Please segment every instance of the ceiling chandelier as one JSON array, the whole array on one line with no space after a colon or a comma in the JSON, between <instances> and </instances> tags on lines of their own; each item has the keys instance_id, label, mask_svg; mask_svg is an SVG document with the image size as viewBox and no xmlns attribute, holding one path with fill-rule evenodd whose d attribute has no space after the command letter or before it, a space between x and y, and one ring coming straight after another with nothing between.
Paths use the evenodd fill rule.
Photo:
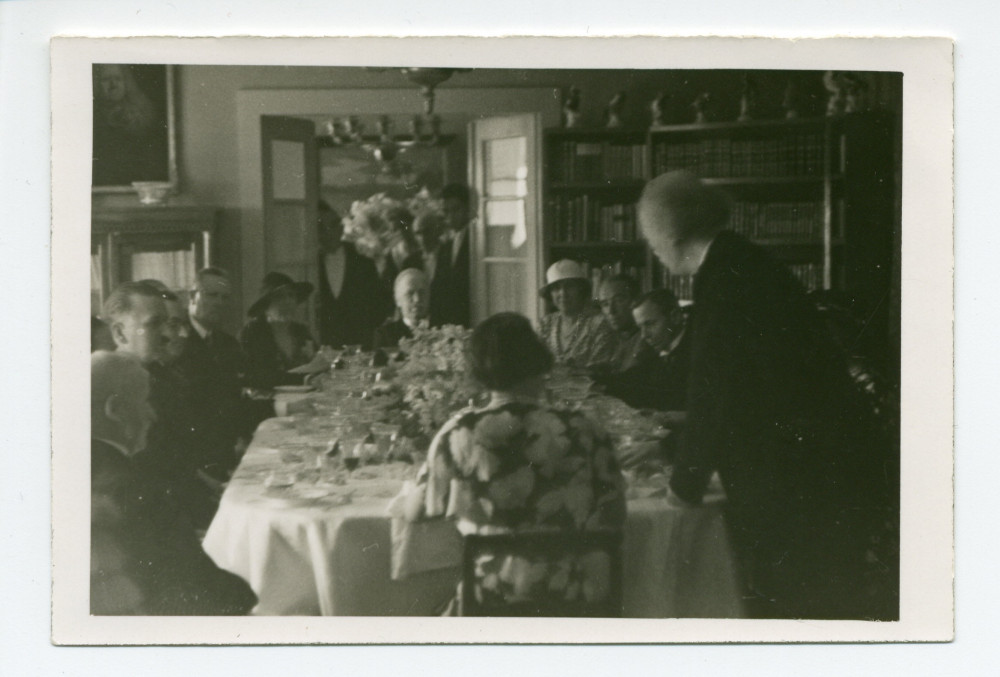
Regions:
<instances>
[{"instance_id":1,"label":"ceiling chandelier","mask_svg":"<svg viewBox=\"0 0 1000 677\"><path fill-rule=\"evenodd\" d=\"M366 150L380 165L384 171L391 171L391 164L408 149L417 146L440 146L443 142L440 117L435 114L435 87L449 79L455 72L464 72L472 69L440 68L399 68L400 72L411 82L420 86L423 103L422 113L413 116L409 121L407 134L398 135L394 133L391 116L379 115L374 135L366 135L364 126L358 115L331 119L326 124L326 137L332 146L356 145ZM387 69L373 69L381 72Z\"/></svg>"}]
</instances>

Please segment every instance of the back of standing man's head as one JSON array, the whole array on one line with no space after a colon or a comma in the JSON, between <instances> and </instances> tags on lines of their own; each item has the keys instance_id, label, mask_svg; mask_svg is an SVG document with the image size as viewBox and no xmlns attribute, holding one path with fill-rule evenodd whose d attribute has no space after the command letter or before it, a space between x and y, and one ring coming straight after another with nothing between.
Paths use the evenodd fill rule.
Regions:
<instances>
[{"instance_id":1,"label":"back of standing man's head","mask_svg":"<svg viewBox=\"0 0 1000 677\"><path fill-rule=\"evenodd\" d=\"M677 170L662 174L648 182L643 190L639 203L640 219L645 237L652 239L658 236L680 241L698 237L710 237L726 226L729 218L729 200L725 193L704 183L692 173L686 170Z\"/></svg>"}]
</instances>

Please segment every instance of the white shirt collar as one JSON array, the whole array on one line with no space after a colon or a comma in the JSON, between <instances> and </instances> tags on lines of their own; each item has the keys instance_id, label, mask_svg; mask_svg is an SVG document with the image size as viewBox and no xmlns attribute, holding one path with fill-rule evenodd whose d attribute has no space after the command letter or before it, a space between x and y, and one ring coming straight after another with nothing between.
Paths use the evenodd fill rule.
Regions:
<instances>
[{"instance_id":1,"label":"white shirt collar","mask_svg":"<svg viewBox=\"0 0 1000 677\"><path fill-rule=\"evenodd\" d=\"M197 320L194 314L190 315L190 319L192 326L202 339L206 339L211 332L200 323Z\"/></svg>"}]
</instances>

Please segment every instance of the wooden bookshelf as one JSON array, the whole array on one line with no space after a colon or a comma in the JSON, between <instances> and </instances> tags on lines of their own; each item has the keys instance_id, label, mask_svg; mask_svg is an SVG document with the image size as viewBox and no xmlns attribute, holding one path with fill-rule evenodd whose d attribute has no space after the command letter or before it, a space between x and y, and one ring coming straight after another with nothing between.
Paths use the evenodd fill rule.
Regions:
<instances>
[{"instance_id":1,"label":"wooden bookshelf","mask_svg":"<svg viewBox=\"0 0 1000 677\"><path fill-rule=\"evenodd\" d=\"M860 290L872 300L888 287L892 231L892 119L887 115L869 113L809 119L675 125L647 130L546 130L544 146L543 239L546 266L561 258L575 258L587 267L596 286L600 279L616 272L633 273L646 289L669 285L682 299L690 299L691 280L665 271L641 240L634 207L645 181L668 170L683 169L693 171L709 184L723 189L732 199L731 229L767 248L778 259L787 264L807 289Z\"/></svg>"}]
</instances>

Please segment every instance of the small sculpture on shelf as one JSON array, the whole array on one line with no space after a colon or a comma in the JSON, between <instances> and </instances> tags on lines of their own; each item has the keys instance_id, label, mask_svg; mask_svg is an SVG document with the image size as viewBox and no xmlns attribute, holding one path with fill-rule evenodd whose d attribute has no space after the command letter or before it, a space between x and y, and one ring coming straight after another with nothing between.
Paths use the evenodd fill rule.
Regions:
<instances>
[{"instance_id":1,"label":"small sculpture on shelf","mask_svg":"<svg viewBox=\"0 0 1000 677\"><path fill-rule=\"evenodd\" d=\"M753 119L757 103L757 89L752 79L749 75L745 75L743 79L743 85L741 94L739 115L737 119L738 122L746 122Z\"/></svg>"},{"instance_id":2,"label":"small sculpture on shelf","mask_svg":"<svg viewBox=\"0 0 1000 677\"><path fill-rule=\"evenodd\" d=\"M582 115L580 107L581 103L581 90L575 86L571 86L565 98L563 105L564 126L567 128L576 128L582 126Z\"/></svg>"},{"instance_id":3,"label":"small sculpture on shelf","mask_svg":"<svg viewBox=\"0 0 1000 677\"><path fill-rule=\"evenodd\" d=\"M845 95L842 75L835 71L827 71L823 77L823 83L826 90L830 93L827 101L826 116L832 116L840 114L844 112Z\"/></svg>"},{"instance_id":4,"label":"small sculpture on shelf","mask_svg":"<svg viewBox=\"0 0 1000 677\"><path fill-rule=\"evenodd\" d=\"M711 100L711 95L707 92L701 92L695 99L691 105L695 112L694 124L701 124L709 121L709 107Z\"/></svg>"},{"instance_id":5,"label":"small sculpture on shelf","mask_svg":"<svg viewBox=\"0 0 1000 677\"><path fill-rule=\"evenodd\" d=\"M660 91L650 104L651 118L651 127L659 127L667 125L665 120L667 103L669 99L669 95L665 92Z\"/></svg>"},{"instance_id":6,"label":"small sculpture on shelf","mask_svg":"<svg viewBox=\"0 0 1000 677\"><path fill-rule=\"evenodd\" d=\"M868 87L867 83L858 76L851 73L845 73L843 78L845 85L844 110L845 113L861 112L867 109L867 93Z\"/></svg>"},{"instance_id":7,"label":"small sculpture on shelf","mask_svg":"<svg viewBox=\"0 0 1000 677\"><path fill-rule=\"evenodd\" d=\"M800 116L798 108L799 103L798 98L798 93L794 81L790 79L785 88L782 101L782 107L785 112L784 115L785 119L796 119Z\"/></svg>"},{"instance_id":8,"label":"small sculpture on shelf","mask_svg":"<svg viewBox=\"0 0 1000 677\"><path fill-rule=\"evenodd\" d=\"M824 85L830 93L827 105L827 115L835 115L843 113L854 113L866 110L868 105L867 98L868 84L859 74L843 71L827 71L823 78Z\"/></svg>"},{"instance_id":9,"label":"small sculpture on shelf","mask_svg":"<svg viewBox=\"0 0 1000 677\"><path fill-rule=\"evenodd\" d=\"M621 115L626 98L626 93L623 91L619 91L612 97L607 106L606 113L606 127L610 129L619 128L623 126Z\"/></svg>"}]
</instances>

